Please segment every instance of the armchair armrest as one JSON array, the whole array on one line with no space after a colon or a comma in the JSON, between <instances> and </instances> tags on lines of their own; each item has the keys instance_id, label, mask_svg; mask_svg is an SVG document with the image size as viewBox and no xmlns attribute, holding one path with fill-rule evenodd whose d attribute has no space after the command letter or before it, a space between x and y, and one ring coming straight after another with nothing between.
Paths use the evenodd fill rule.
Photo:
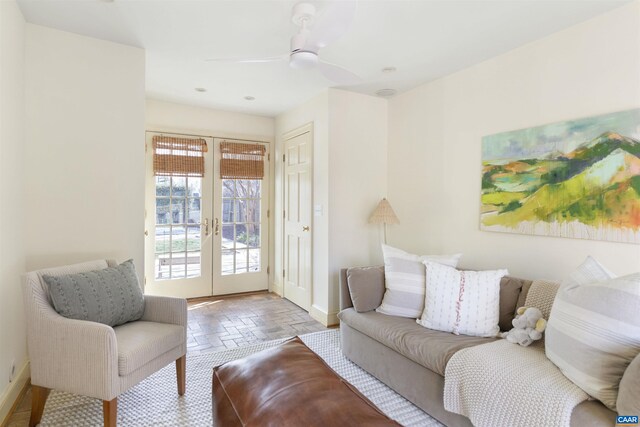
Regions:
<instances>
[{"instance_id":1,"label":"armchair armrest","mask_svg":"<svg viewBox=\"0 0 640 427\"><path fill-rule=\"evenodd\" d=\"M117 394L118 362L118 353L115 332L110 326L90 321L67 319L49 308L35 305L31 307L28 338L32 383L45 387L107 400L113 399Z\"/></svg>"},{"instance_id":2,"label":"armchair armrest","mask_svg":"<svg viewBox=\"0 0 640 427\"><path fill-rule=\"evenodd\" d=\"M145 295L145 308L143 316L141 320L162 323L174 324L186 327L187 325L187 303L186 299L169 297Z\"/></svg>"}]
</instances>

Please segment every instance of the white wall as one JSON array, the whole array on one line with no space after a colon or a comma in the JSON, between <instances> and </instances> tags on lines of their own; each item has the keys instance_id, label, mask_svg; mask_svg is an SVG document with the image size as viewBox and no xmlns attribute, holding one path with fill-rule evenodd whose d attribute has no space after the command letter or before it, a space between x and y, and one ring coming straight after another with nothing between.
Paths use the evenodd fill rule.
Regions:
<instances>
[{"instance_id":1,"label":"white wall","mask_svg":"<svg viewBox=\"0 0 640 427\"><path fill-rule=\"evenodd\" d=\"M209 136L245 139L255 139L268 142L273 141L275 125L275 118L211 109L150 99L146 100L146 130L153 131L179 132Z\"/></svg>"},{"instance_id":2,"label":"white wall","mask_svg":"<svg viewBox=\"0 0 640 427\"><path fill-rule=\"evenodd\" d=\"M324 323L337 324L339 272L340 268L355 265L367 265L381 262L379 227L367 224L368 217L382 197L386 196L387 101L382 99L335 89L329 89L306 103L278 116L276 120L276 157L281 158L283 134L309 123L313 123L314 138L313 143L313 205L322 208L322 216L313 216L313 275L311 315ZM276 254L282 254L282 222L280 215L276 215ZM281 290L283 281L281 276L282 266L281 259L276 259L276 289ZM276 187L282 189L282 166L279 161L276 165ZM282 201L280 193L276 199L276 212L282 211Z\"/></svg>"},{"instance_id":3,"label":"white wall","mask_svg":"<svg viewBox=\"0 0 640 427\"><path fill-rule=\"evenodd\" d=\"M382 264L381 242L383 238L381 226L368 224L369 217L381 199L387 195L387 103L385 99L334 89L329 91L329 160L328 164L329 180L329 313L334 322L339 308L339 270L344 267Z\"/></svg>"},{"instance_id":4,"label":"white wall","mask_svg":"<svg viewBox=\"0 0 640 427\"><path fill-rule=\"evenodd\" d=\"M21 276L25 271L24 177L24 143L25 107L24 84L24 53L25 23L21 13L14 1L2 1L0 5L0 424L4 419L29 375L27 366L26 339L21 287ZM13 381L9 382L12 362L16 363Z\"/></svg>"},{"instance_id":5,"label":"white wall","mask_svg":"<svg viewBox=\"0 0 640 427\"><path fill-rule=\"evenodd\" d=\"M481 163L481 136L638 107L640 103L640 2L635 2L470 68L399 95L389 103L389 198L402 224L390 228L390 243L420 253L463 252L462 266L473 268L507 267L514 276L561 279L588 255L592 255L619 275L639 270L640 265L640 245L486 232L479 231L479 210Z\"/></svg>"},{"instance_id":6,"label":"white wall","mask_svg":"<svg viewBox=\"0 0 640 427\"><path fill-rule=\"evenodd\" d=\"M143 271L144 185L145 53L140 49L90 38L27 23L26 56L26 88L27 128L26 141L27 177L27 269L33 269L108 257L122 261L133 257L140 276Z\"/></svg>"}]
</instances>

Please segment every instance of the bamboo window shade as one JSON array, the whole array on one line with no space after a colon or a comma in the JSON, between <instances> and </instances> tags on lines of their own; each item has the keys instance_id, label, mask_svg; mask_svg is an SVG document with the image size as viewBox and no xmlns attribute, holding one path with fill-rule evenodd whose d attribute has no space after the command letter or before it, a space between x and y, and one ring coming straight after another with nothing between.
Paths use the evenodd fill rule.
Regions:
<instances>
[{"instance_id":1,"label":"bamboo window shade","mask_svg":"<svg viewBox=\"0 0 640 427\"><path fill-rule=\"evenodd\" d=\"M208 150L207 145L205 140L201 138L185 138L165 136L153 136L153 157L154 175L167 176L181 176L204 177L204 154Z\"/></svg>"},{"instance_id":2,"label":"bamboo window shade","mask_svg":"<svg viewBox=\"0 0 640 427\"><path fill-rule=\"evenodd\" d=\"M241 143L224 141L220 143L221 158L220 163L220 171L222 179L263 179L264 175L264 158L266 150L265 146L258 144Z\"/></svg>"}]
</instances>

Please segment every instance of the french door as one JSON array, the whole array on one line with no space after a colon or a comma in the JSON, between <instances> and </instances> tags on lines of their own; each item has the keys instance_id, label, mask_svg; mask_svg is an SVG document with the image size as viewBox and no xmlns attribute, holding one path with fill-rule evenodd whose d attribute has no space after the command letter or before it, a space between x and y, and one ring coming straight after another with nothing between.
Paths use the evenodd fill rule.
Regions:
<instances>
[{"instance_id":1,"label":"french door","mask_svg":"<svg viewBox=\"0 0 640 427\"><path fill-rule=\"evenodd\" d=\"M264 166L265 176L261 179L220 179L220 140L209 137L167 134L146 132L146 149L145 276L145 293L188 298L263 290L268 288L267 264L268 260L268 166ZM206 147L202 154L204 158L204 172L202 177L187 173L154 174L154 137L182 141L194 139L204 141ZM177 156L191 157L192 154L176 150ZM269 155L264 155L265 163Z\"/></svg>"},{"instance_id":2,"label":"french door","mask_svg":"<svg viewBox=\"0 0 640 427\"><path fill-rule=\"evenodd\" d=\"M215 197L213 207L213 242L214 246L213 271L213 285L215 294L226 294L264 290L268 289L268 275L267 271L268 255L268 191L269 187L268 144L261 144L225 139L215 139L215 153L221 153L221 143L245 145L251 147L257 145L264 148L264 175L262 179L239 177L222 178L220 171L221 163L217 161L213 180ZM236 156L242 157L243 153Z\"/></svg>"}]
</instances>

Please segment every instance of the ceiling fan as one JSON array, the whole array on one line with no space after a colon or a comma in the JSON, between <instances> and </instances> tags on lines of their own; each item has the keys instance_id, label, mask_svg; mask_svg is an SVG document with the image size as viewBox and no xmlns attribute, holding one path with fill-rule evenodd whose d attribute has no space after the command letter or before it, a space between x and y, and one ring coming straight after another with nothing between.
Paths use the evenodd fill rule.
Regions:
<instances>
[{"instance_id":1,"label":"ceiling fan","mask_svg":"<svg viewBox=\"0 0 640 427\"><path fill-rule=\"evenodd\" d=\"M221 58L208 59L205 61L220 62L247 63L257 63L274 62L288 60L291 68L308 69L316 68L327 78L341 85L352 85L361 82L361 78L349 71L337 65L322 60L319 56L320 50L347 33L355 16L357 2L352 0L329 1L321 14L317 14L316 7L310 3L297 3L292 10L292 22L301 28L291 39L290 52L279 56L262 58L233 59Z\"/></svg>"}]
</instances>

